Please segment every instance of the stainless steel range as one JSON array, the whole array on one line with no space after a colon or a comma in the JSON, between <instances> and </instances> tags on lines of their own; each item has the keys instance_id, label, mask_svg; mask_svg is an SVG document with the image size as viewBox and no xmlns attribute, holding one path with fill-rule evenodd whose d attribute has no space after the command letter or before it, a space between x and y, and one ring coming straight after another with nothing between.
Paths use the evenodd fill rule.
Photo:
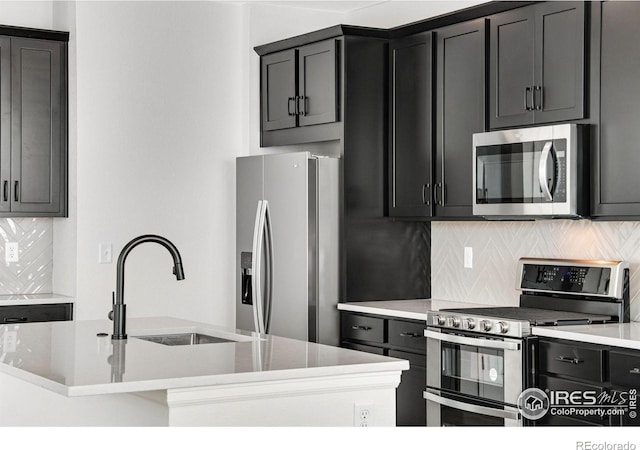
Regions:
<instances>
[{"instance_id":1,"label":"stainless steel range","mask_svg":"<svg viewBox=\"0 0 640 450\"><path fill-rule=\"evenodd\" d=\"M526 425L517 408L517 400L523 390L533 385L536 360L536 339L531 333L532 326L555 326L629 321L629 263L616 261L572 260L521 258L518 263L517 289L521 291L519 307L495 307L445 310L429 312L427 318L427 387L424 396L427 401L427 426L491 425L514 426Z\"/></svg>"}]
</instances>

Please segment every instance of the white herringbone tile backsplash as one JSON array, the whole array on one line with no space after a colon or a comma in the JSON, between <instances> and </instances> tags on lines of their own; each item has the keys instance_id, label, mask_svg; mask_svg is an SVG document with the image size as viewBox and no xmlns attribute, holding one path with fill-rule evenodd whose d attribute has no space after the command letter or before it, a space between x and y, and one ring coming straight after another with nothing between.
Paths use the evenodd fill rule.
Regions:
<instances>
[{"instance_id":1,"label":"white herringbone tile backsplash","mask_svg":"<svg viewBox=\"0 0 640 450\"><path fill-rule=\"evenodd\" d=\"M508 222L432 222L431 265L431 288L432 298L503 306L514 306L518 304L519 291L515 290L516 280L516 262L521 257L537 257L583 259L603 259L629 261L630 268L631 319L640 322L640 222L594 222L587 220L546 220L542 221ZM473 247L473 269L463 268L464 246Z\"/></svg>"},{"instance_id":2,"label":"white herringbone tile backsplash","mask_svg":"<svg viewBox=\"0 0 640 450\"><path fill-rule=\"evenodd\" d=\"M52 293L53 230L53 221L49 218L11 218L7 219L0 219L0 295L14 294ZM5 246L6 242L17 242L19 247L19 262L5 263Z\"/></svg>"}]
</instances>

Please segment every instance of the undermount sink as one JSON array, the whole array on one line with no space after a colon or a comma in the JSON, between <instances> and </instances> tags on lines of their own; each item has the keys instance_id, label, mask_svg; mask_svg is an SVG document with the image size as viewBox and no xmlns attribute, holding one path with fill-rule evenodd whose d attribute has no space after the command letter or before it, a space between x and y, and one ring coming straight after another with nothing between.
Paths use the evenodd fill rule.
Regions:
<instances>
[{"instance_id":1,"label":"undermount sink","mask_svg":"<svg viewBox=\"0 0 640 450\"><path fill-rule=\"evenodd\" d=\"M191 332L187 333L162 334L139 336L131 336L135 338L170 346L183 345L190 345L207 344L220 343L237 342L234 340L211 336L195 332Z\"/></svg>"}]
</instances>

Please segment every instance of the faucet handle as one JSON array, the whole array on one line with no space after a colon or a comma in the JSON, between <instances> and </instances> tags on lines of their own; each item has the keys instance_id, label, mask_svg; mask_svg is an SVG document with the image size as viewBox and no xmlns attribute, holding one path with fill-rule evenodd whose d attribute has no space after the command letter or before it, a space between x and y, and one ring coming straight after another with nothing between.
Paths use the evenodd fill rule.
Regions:
<instances>
[{"instance_id":1,"label":"faucet handle","mask_svg":"<svg viewBox=\"0 0 640 450\"><path fill-rule=\"evenodd\" d=\"M113 310L113 306L112 309L108 314L108 318L109 320L113 320L114 311ZM115 292L112 291L112 305L115 305Z\"/></svg>"}]
</instances>

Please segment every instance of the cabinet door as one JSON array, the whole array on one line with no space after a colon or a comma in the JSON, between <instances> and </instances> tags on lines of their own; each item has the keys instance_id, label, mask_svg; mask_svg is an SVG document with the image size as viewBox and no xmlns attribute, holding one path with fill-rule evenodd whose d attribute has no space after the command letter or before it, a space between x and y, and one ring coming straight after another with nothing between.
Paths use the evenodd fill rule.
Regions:
<instances>
[{"instance_id":1,"label":"cabinet door","mask_svg":"<svg viewBox=\"0 0 640 450\"><path fill-rule=\"evenodd\" d=\"M430 216L432 211L431 198L433 190L432 175L432 71L432 33L424 33L408 38L392 41L390 45L390 118L391 122L390 143L389 179L390 187L389 216Z\"/></svg>"},{"instance_id":2,"label":"cabinet door","mask_svg":"<svg viewBox=\"0 0 640 450\"><path fill-rule=\"evenodd\" d=\"M592 23L594 31L599 39L599 48L595 46L591 56L595 61L593 74L599 79L599 97L600 111L599 126L594 130L598 142L592 160L594 171L593 202L592 216L640 216L640 190L635 188L640 172L640 130L637 119L640 115L640 36L637 20L640 15L640 2L604 2L594 6Z\"/></svg>"},{"instance_id":3,"label":"cabinet door","mask_svg":"<svg viewBox=\"0 0 640 450\"><path fill-rule=\"evenodd\" d=\"M65 129L63 119L66 94L66 79L62 62L63 44L58 42L16 38L11 40L12 76L12 140L11 163L11 212L54 213L61 211L62 197L61 177L64 175L63 144Z\"/></svg>"},{"instance_id":4,"label":"cabinet door","mask_svg":"<svg viewBox=\"0 0 640 450\"><path fill-rule=\"evenodd\" d=\"M297 123L296 108L296 87L297 83L296 60L296 50L287 50L267 55L261 57L261 99L262 121L262 131L268 131L295 127Z\"/></svg>"},{"instance_id":5,"label":"cabinet door","mask_svg":"<svg viewBox=\"0 0 640 450\"><path fill-rule=\"evenodd\" d=\"M485 131L485 20L480 20L464 23L436 31L436 130L436 170L435 213L436 217L457 216L472 216L472 134Z\"/></svg>"},{"instance_id":6,"label":"cabinet door","mask_svg":"<svg viewBox=\"0 0 640 450\"><path fill-rule=\"evenodd\" d=\"M584 117L584 81L585 39L584 35L585 25L585 7L583 2L546 2L536 6L536 37L535 86L534 90L535 100L535 122L540 123L580 119Z\"/></svg>"},{"instance_id":7,"label":"cabinet door","mask_svg":"<svg viewBox=\"0 0 640 450\"><path fill-rule=\"evenodd\" d=\"M299 115L298 122L299 126L313 125L334 122L338 120L337 99L338 92L337 83L337 40L330 40L308 45L299 48L299 90L298 107Z\"/></svg>"},{"instance_id":8,"label":"cabinet door","mask_svg":"<svg viewBox=\"0 0 640 450\"><path fill-rule=\"evenodd\" d=\"M10 38L6 37L0 37L0 212L10 212L9 189L11 170L10 164L11 156L11 71Z\"/></svg>"},{"instance_id":9,"label":"cabinet door","mask_svg":"<svg viewBox=\"0 0 640 450\"><path fill-rule=\"evenodd\" d=\"M389 350L388 356L402 359L409 360L410 364L410 370L402 372L401 382L396 391L396 422L397 426L426 426L426 402L423 396L423 393L426 387L426 356L401 351Z\"/></svg>"},{"instance_id":10,"label":"cabinet door","mask_svg":"<svg viewBox=\"0 0 640 450\"><path fill-rule=\"evenodd\" d=\"M492 129L530 124L534 122L533 104L534 66L534 9L530 7L517 9L492 16L490 21L490 125Z\"/></svg>"}]
</instances>

